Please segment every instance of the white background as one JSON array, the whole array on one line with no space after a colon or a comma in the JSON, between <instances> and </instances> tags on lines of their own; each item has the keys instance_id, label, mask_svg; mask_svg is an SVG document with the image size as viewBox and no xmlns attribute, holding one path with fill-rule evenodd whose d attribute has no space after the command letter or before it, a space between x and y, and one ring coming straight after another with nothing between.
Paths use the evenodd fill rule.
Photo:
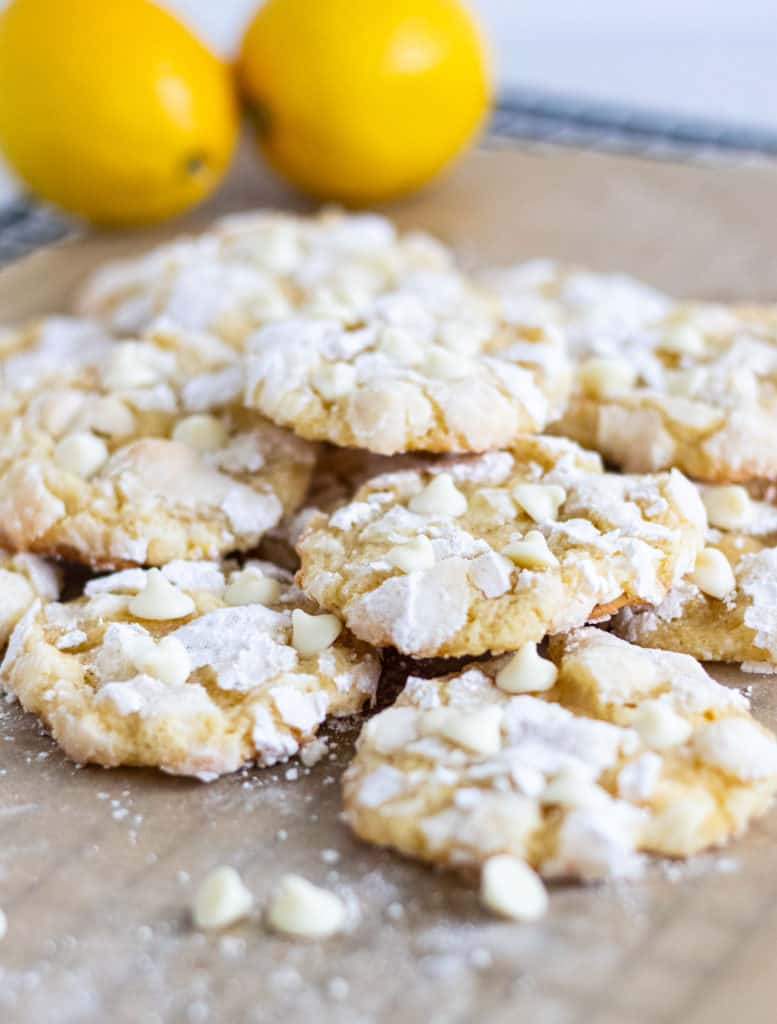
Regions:
<instances>
[{"instance_id":1,"label":"white background","mask_svg":"<svg viewBox=\"0 0 777 1024\"><path fill-rule=\"evenodd\" d=\"M528 86L662 110L673 113L723 119L777 130L777 0L536 0L473 0L472 6L478 11L492 40L500 85ZM231 53L247 18L258 5L258 0L164 0L165 5L179 12L222 53ZM10 191L0 172L0 199ZM366 3L388 3L392 0L361 0ZM327 0L310 0L311 5Z\"/></svg>"}]
</instances>

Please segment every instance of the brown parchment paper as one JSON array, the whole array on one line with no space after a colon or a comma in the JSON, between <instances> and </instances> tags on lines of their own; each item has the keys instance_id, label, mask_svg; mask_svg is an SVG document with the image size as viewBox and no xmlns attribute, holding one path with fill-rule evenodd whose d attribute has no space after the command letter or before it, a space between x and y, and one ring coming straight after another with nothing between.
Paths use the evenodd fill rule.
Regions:
<instances>
[{"instance_id":1,"label":"brown parchment paper","mask_svg":"<svg viewBox=\"0 0 777 1024\"><path fill-rule=\"evenodd\" d=\"M31 718L0 702L0 905L8 916L8 934L0 944L0 1020L5 1024L165 1024L311 1022L434 1024L525 1022L529 1024L719 1024L774 1022L777 1013L777 810L731 847L684 865L664 863L635 884L554 888L549 916L537 925L521 926L494 920L479 910L476 895L464 882L357 843L339 821L339 776L350 755L358 723L342 723L330 733L330 754L310 771L296 764L229 777L208 786L148 772L80 769L63 759ZM633 273L681 295L774 300L777 296L777 166L693 167L577 152L476 152L438 186L390 210L403 226L428 227L456 245L472 260L505 260L545 255ZM338 890L350 904L354 921L349 933L322 944L295 944L266 933L256 917L221 935L196 934L186 914L194 885L209 868L224 862L237 865L261 905L278 873L292 869ZM75 284L101 259L131 252L220 212L262 204L299 205L299 200L264 176L245 152L220 198L187 220L159 231L128 236L91 236L51 248L0 272L0 323L64 307ZM777 727L777 677L745 676L727 669L720 678L751 689L757 717Z\"/></svg>"}]
</instances>

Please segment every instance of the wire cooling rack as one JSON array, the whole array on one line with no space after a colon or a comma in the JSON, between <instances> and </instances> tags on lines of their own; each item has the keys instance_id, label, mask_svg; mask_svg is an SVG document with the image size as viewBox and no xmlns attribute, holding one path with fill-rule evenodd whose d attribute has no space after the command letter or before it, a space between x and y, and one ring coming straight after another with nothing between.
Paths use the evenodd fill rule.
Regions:
<instances>
[{"instance_id":1,"label":"wire cooling rack","mask_svg":"<svg viewBox=\"0 0 777 1024\"><path fill-rule=\"evenodd\" d=\"M678 116L528 89L521 89L504 94L493 112L484 143L488 146L531 144L561 145L627 153L649 158L694 161L757 161L777 158L777 133L738 125ZM11 261L43 245L66 236L73 230L72 224L60 213L25 196L0 207L0 264Z\"/></svg>"}]
</instances>

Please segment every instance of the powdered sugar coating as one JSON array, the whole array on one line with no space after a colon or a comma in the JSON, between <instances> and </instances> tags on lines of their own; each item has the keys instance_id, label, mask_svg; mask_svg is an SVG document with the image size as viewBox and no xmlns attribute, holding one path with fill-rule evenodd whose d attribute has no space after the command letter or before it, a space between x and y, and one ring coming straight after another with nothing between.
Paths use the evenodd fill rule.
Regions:
<instances>
[{"instance_id":1,"label":"powdered sugar coating","mask_svg":"<svg viewBox=\"0 0 777 1024\"><path fill-rule=\"evenodd\" d=\"M0 393L0 540L9 548L66 557L98 567L113 567L135 563L162 564L174 558L217 557L228 551L253 547L262 535L302 501L316 457L313 447L216 394L211 405L203 398L198 420L192 420L182 393L183 382L206 367L220 364L225 355L220 348L167 331L141 341L112 342L100 355L67 372L54 365L55 377L42 368L36 385Z\"/></svg>"},{"instance_id":2,"label":"powdered sugar coating","mask_svg":"<svg viewBox=\"0 0 777 1024\"><path fill-rule=\"evenodd\" d=\"M504 659L469 666L460 673L430 680L411 678L395 705L369 721L362 730L355 759L343 778L347 821L362 838L432 862L454 867L479 867L491 856L504 852L526 860L545 875L590 879L633 875L641 869L644 852L684 857L720 843L744 830L750 819L765 811L777 786L777 741L750 717L744 697L715 683L690 658L637 648L599 630L587 627L553 643L550 653L559 670L556 687L540 696L505 694L493 683ZM651 745L651 738L632 726L642 705L656 702L674 708L688 726L686 739L674 745ZM501 726L498 749L482 753L464 745L452 723L474 721L486 708L499 709ZM626 665L649 684L635 691L622 671Z\"/></svg>"},{"instance_id":3,"label":"powdered sugar coating","mask_svg":"<svg viewBox=\"0 0 777 1024\"><path fill-rule=\"evenodd\" d=\"M509 445L520 433L540 430L562 410L570 377L562 337L553 328L520 329L505 321L488 293L477 290L461 273L450 271L415 276L375 298L369 305L325 318L298 317L283 320L259 330L248 340L246 403L302 436L386 454L409 451L484 451Z\"/></svg>"},{"instance_id":4,"label":"powdered sugar coating","mask_svg":"<svg viewBox=\"0 0 777 1024\"><path fill-rule=\"evenodd\" d=\"M231 564L177 562L162 570L193 602L195 611L180 620L142 620L131 614L131 599L147 584L147 571L133 568L93 582L85 596L67 604L34 605L16 629L2 667L3 684L30 711L38 715L68 755L80 762L157 766L168 772L211 778L253 762L264 766L289 758L312 740L325 717L353 714L373 698L379 673L378 656L344 632L321 654L301 655L292 644L292 611L299 607L313 615L318 609L294 587L288 574L267 563L249 561L243 570ZM282 585L272 605L226 603L225 592L238 573L269 575Z\"/></svg>"},{"instance_id":5,"label":"powdered sugar coating","mask_svg":"<svg viewBox=\"0 0 777 1024\"><path fill-rule=\"evenodd\" d=\"M416 232L400 235L388 220L373 214L346 214L329 211L312 218L271 211L259 211L225 218L199 237L182 237L131 260L107 265L95 272L83 288L76 304L81 312L104 320L113 330L127 334L140 332L161 320L185 329L212 333L239 349L248 333L256 327L299 311L316 315L358 309L379 292L416 273L446 271L452 260L445 246L430 237Z\"/></svg>"},{"instance_id":6,"label":"powdered sugar coating","mask_svg":"<svg viewBox=\"0 0 777 1024\"><path fill-rule=\"evenodd\" d=\"M393 646L413 656L469 655L516 649L547 634L569 630L624 603L655 603L692 567L705 527L704 509L693 487L678 472L652 478L605 474L597 457L560 438L523 438L514 453L496 452L470 459L451 460L374 478L330 517L314 516L297 547L301 558L300 583L321 605L341 615L355 634L380 646ZM415 497L444 472L466 499L466 511L459 516L412 511ZM515 499L514 488L525 483L564 490L564 498L555 515L535 523ZM420 539L428 546L427 562L408 572L396 566L395 549ZM528 568L514 552L528 538L539 538L548 563Z\"/></svg>"}]
</instances>

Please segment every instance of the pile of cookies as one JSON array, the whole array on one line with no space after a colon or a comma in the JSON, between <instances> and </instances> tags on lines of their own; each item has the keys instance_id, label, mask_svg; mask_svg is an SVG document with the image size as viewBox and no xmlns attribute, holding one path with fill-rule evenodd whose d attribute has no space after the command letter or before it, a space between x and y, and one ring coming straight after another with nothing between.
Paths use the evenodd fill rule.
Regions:
<instances>
[{"instance_id":1,"label":"pile of cookies","mask_svg":"<svg viewBox=\"0 0 777 1024\"><path fill-rule=\"evenodd\" d=\"M443 244L421 233L399 234L383 217L328 213L312 218L262 212L223 220L201 237L181 239L95 273L80 292L76 314L0 331L0 640L7 643L0 684L38 716L71 758L103 765L145 765L209 780L247 765L271 765L298 754L311 765L324 747L316 731L329 716L350 715L373 705L384 658L421 659L394 703L367 720L344 780L345 820L364 839L431 862L480 871L485 903L506 915L531 916L544 902L537 875L591 879L635 874L649 853L683 857L720 844L766 810L777 787L777 741L751 717L745 695L716 683L696 659L740 662L757 672L777 669L777 430L777 309L680 303L624 276L591 274L538 261L506 269L465 272ZM72 563L89 570L73 582Z\"/></svg>"}]
</instances>

